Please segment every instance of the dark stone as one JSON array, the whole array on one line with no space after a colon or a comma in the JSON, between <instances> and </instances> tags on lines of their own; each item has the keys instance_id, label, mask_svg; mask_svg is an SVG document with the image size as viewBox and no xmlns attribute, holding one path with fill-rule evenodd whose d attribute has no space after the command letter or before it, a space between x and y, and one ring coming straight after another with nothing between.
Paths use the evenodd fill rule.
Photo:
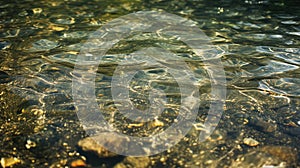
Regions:
<instances>
[{"instance_id":1,"label":"dark stone","mask_svg":"<svg viewBox=\"0 0 300 168\"><path fill-rule=\"evenodd\" d=\"M248 124L258 130L263 132L270 133L275 132L277 129L277 125L273 123L265 121L264 120L260 118L251 117L249 118L249 122Z\"/></svg>"},{"instance_id":2,"label":"dark stone","mask_svg":"<svg viewBox=\"0 0 300 168\"><path fill-rule=\"evenodd\" d=\"M11 77L9 76L10 75L3 71L0 71L0 84L3 83L7 83L11 81Z\"/></svg>"},{"instance_id":3,"label":"dark stone","mask_svg":"<svg viewBox=\"0 0 300 168\"><path fill-rule=\"evenodd\" d=\"M300 127L286 127L282 129L284 133L286 133L290 135L300 137Z\"/></svg>"}]
</instances>

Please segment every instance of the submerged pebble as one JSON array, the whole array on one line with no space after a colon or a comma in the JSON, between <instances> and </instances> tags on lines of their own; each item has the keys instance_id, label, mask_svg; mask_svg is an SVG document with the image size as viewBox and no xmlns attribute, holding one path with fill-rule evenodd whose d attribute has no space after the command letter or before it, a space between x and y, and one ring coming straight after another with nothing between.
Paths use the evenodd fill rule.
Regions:
<instances>
[{"instance_id":1,"label":"submerged pebble","mask_svg":"<svg viewBox=\"0 0 300 168\"><path fill-rule=\"evenodd\" d=\"M260 145L258 144L260 143L256 140L252 138L244 138L243 141L243 143L247 145L252 147Z\"/></svg>"},{"instance_id":2,"label":"submerged pebble","mask_svg":"<svg viewBox=\"0 0 300 168\"><path fill-rule=\"evenodd\" d=\"M42 13L43 9L42 11L42 8L33 8L32 10L34 14L38 14Z\"/></svg>"},{"instance_id":3,"label":"submerged pebble","mask_svg":"<svg viewBox=\"0 0 300 168\"><path fill-rule=\"evenodd\" d=\"M49 25L49 27L48 28L54 31L61 31L66 30L69 28L66 26L62 26L52 25L53 24Z\"/></svg>"},{"instance_id":4,"label":"submerged pebble","mask_svg":"<svg viewBox=\"0 0 300 168\"><path fill-rule=\"evenodd\" d=\"M78 159L71 162L71 167L73 168L82 167L86 167L87 166L85 162L85 161L82 160L82 159Z\"/></svg>"},{"instance_id":5,"label":"submerged pebble","mask_svg":"<svg viewBox=\"0 0 300 168\"><path fill-rule=\"evenodd\" d=\"M87 152L91 152L95 153L98 157L104 158L109 157L114 157L118 155L108 150L102 146L97 143L93 138L89 137L83 139L78 142L78 146L84 151Z\"/></svg>"},{"instance_id":6,"label":"submerged pebble","mask_svg":"<svg viewBox=\"0 0 300 168\"><path fill-rule=\"evenodd\" d=\"M11 158L1 158L1 165L3 168L10 167L11 167L17 164L21 163L21 160L17 158L13 157L9 157Z\"/></svg>"},{"instance_id":7,"label":"submerged pebble","mask_svg":"<svg viewBox=\"0 0 300 168\"><path fill-rule=\"evenodd\" d=\"M277 129L277 125L273 123L265 121L264 120L260 118L251 117L249 118L249 122L248 124L258 130L261 131L268 133L275 132Z\"/></svg>"},{"instance_id":8,"label":"submerged pebble","mask_svg":"<svg viewBox=\"0 0 300 168\"><path fill-rule=\"evenodd\" d=\"M289 127L291 126L282 128L282 130L283 132L288 134L294 136L300 137L300 127Z\"/></svg>"}]
</instances>

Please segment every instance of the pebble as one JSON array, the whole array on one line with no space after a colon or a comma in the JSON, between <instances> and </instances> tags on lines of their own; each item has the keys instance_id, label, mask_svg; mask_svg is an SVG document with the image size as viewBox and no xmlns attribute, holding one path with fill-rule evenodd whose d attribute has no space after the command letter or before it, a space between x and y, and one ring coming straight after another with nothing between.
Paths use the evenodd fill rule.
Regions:
<instances>
[{"instance_id":1,"label":"pebble","mask_svg":"<svg viewBox=\"0 0 300 168\"><path fill-rule=\"evenodd\" d=\"M130 124L126 127L131 128L136 127L140 127L144 125L144 123L139 123L137 124L134 123Z\"/></svg>"},{"instance_id":2,"label":"pebble","mask_svg":"<svg viewBox=\"0 0 300 168\"><path fill-rule=\"evenodd\" d=\"M289 121L284 125L292 127L297 127L298 125L292 121Z\"/></svg>"},{"instance_id":3,"label":"pebble","mask_svg":"<svg viewBox=\"0 0 300 168\"><path fill-rule=\"evenodd\" d=\"M36 143L34 142L35 141L27 140L27 142L25 146L27 149L28 149L36 147Z\"/></svg>"},{"instance_id":4,"label":"pebble","mask_svg":"<svg viewBox=\"0 0 300 168\"><path fill-rule=\"evenodd\" d=\"M67 28L69 27L65 27L53 25L49 25L49 29L51 29L55 31L61 31L69 29Z\"/></svg>"},{"instance_id":5,"label":"pebble","mask_svg":"<svg viewBox=\"0 0 300 168\"><path fill-rule=\"evenodd\" d=\"M155 120L151 122L151 126L154 127L163 127L164 125L165 124L161 121L157 119L155 119Z\"/></svg>"},{"instance_id":6,"label":"pebble","mask_svg":"<svg viewBox=\"0 0 300 168\"><path fill-rule=\"evenodd\" d=\"M265 121L264 120L259 118L256 118L252 117L254 118L249 118L249 123L248 123L249 125L254 127L256 129L263 132L270 133L275 132L277 129L277 125L273 123Z\"/></svg>"},{"instance_id":7,"label":"pebble","mask_svg":"<svg viewBox=\"0 0 300 168\"><path fill-rule=\"evenodd\" d=\"M12 167L14 165L21 163L21 160L17 158L13 157L9 157L11 158L1 158L1 166L4 168L8 167Z\"/></svg>"},{"instance_id":8,"label":"pebble","mask_svg":"<svg viewBox=\"0 0 300 168\"><path fill-rule=\"evenodd\" d=\"M33 8L32 10L34 14L38 14L42 13L43 9L42 11L42 8Z\"/></svg>"},{"instance_id":9,"label":"pebble","mask_svg":"<svg viewBox=\"0 0 300 168\"><path fill-rule=\"evenodd\" d=\"M260 143L256 140L252 138L244 138L243 141L243 143L247 145L252 147L260 145L258 144Z\"/></svg>"},{"instance_id":10,"label":"pebble","mask_svg":"<svg viewBox=\"0 0 300 168\"><path fill-rule=\"evenodd\" d=\"M288 134L294 136L300 137L300 127L286 127L282 128L282 130L283 132Z\"/></svg>"},{"instance_id":11,"label":"pebble","mask_svg":"<svg viewBox=\"0 0 300 168\"><path fill-rule=\"evenodd\" d=\"M82 148L83 151L88 152L92 152L96 154L97 154L98 157L104 158L109 157L114 157L118 155L108 150L102 146L97 143L92 137L88 137L79 141L78 144L79 147Z\"/></svg>"},{"instance_id":12,"label":"pebble","mask_svg":"<svg viewBox=\"0 0 300 168\"><path fill-rule=\"evenodd\" d=\"M95 135L92 137L88 137L83 139L78 142L78 146L82 148L82 150L88 152L92 152L98 155L98 157L102 158L118 156L120 156L115 153L111 152L112 151L116 151L120 154L131 153L148 153L147 149L143 148L143 144L132 141L131 140L128 136L124 136L110 132L102 132ZM138 146L138 148L132 148L132 146ZM105 148L101 145L100 144L105 144ZM97 142L100 142L99 145Z\"/></svg>"},{"instance_id":13,"label":"pebble","mask_svg":"<svg viewBox=\"0 0 300 168\"><path fill-rule=\"evenodd\" d=\"M95 153L99 158L110 158L118 156L117 154L110 151L105 148L97 143L95 140L103 142L108 145L114 147L119 148L120 146L126 150L137 150L135 149L131 149L125 146L128 141L128 139L118 139L110 133L101 133L94 137L88 137L83 139L78 142L78 145L83 151ZM149 167L150 163L150 161L149 157L125 157L123 161L115 165L114 168L122 168L131 167L140 168ZM78 165L84 164L80 162L82 161L76 161L72 162L74 167L76 167L77 163L79 163Z\"/></svg>"},{"instance_id":14,"label":"pebble","mask_svg":"<svg viewBox=\"0 0 300 168\"><path fill-rule=\"evenodd\" d=\"M85 161L82 160L82 159L78 159L71 162L71 167L73 168L82 167L86 167L87 166L85 162Z\"/></svg>"}]
</instances>

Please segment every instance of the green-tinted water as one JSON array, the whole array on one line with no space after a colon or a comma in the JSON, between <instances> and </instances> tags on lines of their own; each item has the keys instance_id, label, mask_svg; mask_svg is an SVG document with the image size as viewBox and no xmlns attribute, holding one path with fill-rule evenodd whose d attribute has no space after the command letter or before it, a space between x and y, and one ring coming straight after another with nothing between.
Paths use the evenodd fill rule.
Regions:
<instances>
[{"instance_id":1,"label":"green-tinted water","mask_svg":"<svg viewBox=\"0 0 300 168\"><path fill-rule=\"evenodd\" d=\"M0 131L0 148L1 166L8 166L10 162L15 167L59 167L70 166L75 159L84 159L88 167L113 167L129 165L133 167L260 167L267 165L293 167L299 166L300 108L300 38L299 5L294 1L226 1L193 0L185 1L165 1L161 0L147 1L138 0L134 1L107 1L101 0L83 1L33 1L27 0L22 2L14 1L0 1L0 8ZM218 50L225 70L227 83L227 93L226 106L218 127L211 137L205 142L198 142L197 138L201 128L196 127L191 129L190 133L175 146L163 153L139 160L120 156L100 158L95 154L83 151L76 143L87 136L77 118L76 111L72 97L72 83L74 63L82 45L87 41L88 35L113 19L141 10L160 10L187 18L197 22L198 27L209 37ZM187 63L193 72L199 85L201 104L197 121L203 121L208 113L210 97L210 81L202 61L197 60L187 46L177 40L162 38L157 34L145 33L133 36L121 41L110 50L99 68L95 81L97 100L107 120L126 133L137 136L146 136L152 133L157 133L168 127L177 118L180 101L180 91L176 82L166 70L160 68L148 69L135 75L130 84L131 101L139 109L149 109L148 96L152 94L149 85L165 91L168 103L165 110L157 120L143 125L125 120L117 111L118 102L112 102L110 81L120 59L127 58L128 54L145 47L160 47L178 54L187 59ZM142 161L146 164L137 164Z\"/></svg>"}]
</instances>

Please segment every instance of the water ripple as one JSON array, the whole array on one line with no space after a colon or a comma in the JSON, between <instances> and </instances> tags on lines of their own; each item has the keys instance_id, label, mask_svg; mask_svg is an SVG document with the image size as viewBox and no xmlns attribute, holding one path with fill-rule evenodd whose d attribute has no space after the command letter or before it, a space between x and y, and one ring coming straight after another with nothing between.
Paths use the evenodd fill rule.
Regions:
<instances>
[{"instance_id":1,"label":"water ripple","mask_svg":"<svg viewBox=\"0 0 300 168\"><path fill-rule=\"evenodd\" d=\"M265 91L272 92L278 95L282 95L296 97L300 97L300 79L290 78L282 78L280 79L266 79L259 82L259 86L258 88Z\"/></svg>"},{"instance_id":2,"label":"water ripple","mask_svg":"<svg viewBox=\"0 0 300 168\"><path fill-rule=\"evenodd\" d=\"M274 47L262 46L258 46L256 49L258 52L271 54L272 55L278 58L282 59L287 62L298 65L300 65L300 56L299 58L300 53L300 49L298 48L282 48Z\"/></svg>"}]
</instances>

